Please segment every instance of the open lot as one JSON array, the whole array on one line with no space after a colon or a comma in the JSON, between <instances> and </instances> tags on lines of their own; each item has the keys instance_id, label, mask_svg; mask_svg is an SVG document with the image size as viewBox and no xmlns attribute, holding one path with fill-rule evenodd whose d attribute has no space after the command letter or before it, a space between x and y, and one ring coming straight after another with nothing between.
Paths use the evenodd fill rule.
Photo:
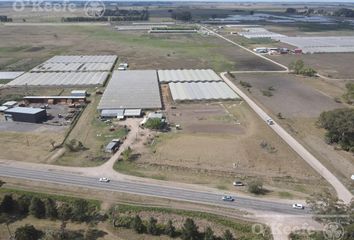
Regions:
<instances>
[{"instance_id":1,"label":"open lot","mask_svg":"<svg viewBox=\"0 0 354 240\"><path fill-rule=\"evenodd\" d=\"M268 113L272 113L275 120L279 111L284 119L277 119L277 121L281 124L320 160L328 169L336 174L350 189L354 188L349 178L354 170L354 155L343 151L335 151L333 147L326 144L324 140L325 131L316 127L316 122L320 113L326 111L337 108L342 108L346 106L338 103L333 100L335 95L340 96L340 90L336 87L318 78L306 78L285 74L237 74L235 82L238 86L240 80L250 83L252 86L249 92L245 90L246 93L252 96L260 106L266 109ZM273 96L264 96L263 91L268 91L271 86L274 90L270 91Z\"/></svg>"},{"instance_id":2,"label":"open lot","mask_svg":"<svg viewBox=\"0 0 354 240\"><path fill-rule=\"evenodd\" d=\"M141 156L131 163L121 162L117 167L122 171L134 175L159 179L187 182L206 185L223 189L232 189L232 181L239 179L246 182L259 177L265 182L266 188L270 190L273 196L278 196L285 192L288 197L300 196L326 187L326 185L316 173L310 168L294 153L259 119L255 115L246 104L239 102L222 102L220 103L201 103L179 104L171 106L167 102L167 120L173 124L181 124L182 131L173 129L168 133L162 133L138 146L132 146L133 150ZM240 191L246 192L247 188L241 188Z\"/></svg>"}]
</instances>

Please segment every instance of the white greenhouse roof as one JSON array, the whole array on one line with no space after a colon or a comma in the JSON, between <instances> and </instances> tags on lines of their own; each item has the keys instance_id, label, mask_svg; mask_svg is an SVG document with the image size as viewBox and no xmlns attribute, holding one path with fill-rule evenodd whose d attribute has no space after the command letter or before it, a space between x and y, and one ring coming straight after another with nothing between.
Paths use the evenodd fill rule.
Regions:
<instances>
[{"instance_id":1,"label":"white greenhouse roof","mask_svg":"<svg viewBox=\"0 0 354 240\"><path fill-rule=\"evenodd\" d=\"M303 53L324 53L345 52L354 52L354 36L337 36L329 37L331 36L325 37L298 37L283 37L275 39L279 40L284 43L295 46L302 49Z\"/></svg>"},{"instance_id":2,"label":"white greenhouse roof","mask_svg":"<svg viewBox=\"0 0 354 240\"><path fill-rule=\"evenodd\" d=\"M114 71L112 77L109 82L99 104L98 109L102 110L107 109L158 109L162 107L159 84L157 78L157 74L155 70L130 70L126 71Z\"/></svg>"},{"instance_id":3,"label":"white greenhouse roof","mask_svg":"<svg viewBox=\"0 0 354 240\"><path fill-rule=\"evenodd\" d=\"M11 80L16 78L25 73L23 72L0 72L0 80Z\"/></svg>"},{"instance_id":4,"label":"white greenhouse roof","mask_svg":"<svg viewBox=\"0 0 354 240\"><path fill-rule=\"evenodd\" d=\"M108 76L108 72L62 72L56 73L47 72L45 73L26 73L12 81L7 84L9 86L22 86L26 85L33 86L67 86L98 85L103 85Z\"/></svg>"},{"instance_id":5,"label":"white greenhouse roof","mask_svg":"<svg viewBox=\"0 0 354 240\"><path fill-rule=\"evenodd\" d=\"M116 55L57 55L59 56L55 56L50 59L45 62L47 63L113 63L116 61L117 57Z\"/></svg>"},{"instance_id":6,"label":"white greenhouse roof","mask_svg":"<svg viewBox=\"0 0 354 240\"><path fill-rule=\"evenodd\" d=\"M203 82L218 81L222 81L221 79L213 70L209 69L192 69L190 70L158 70L159 81L162 83L175 82Z\"/></svg>"},{"instance_id":7,"label":"white greenhouse roof","mask_svg":"<svg viewBox=\"0 0 354 240\"><path fill-rule=\"evenodd\" d=\"M69 63L54 63L46 62L44 63L39 65L31 70L31 72L63 72L76 71L80 72L91 71L110 71L112 68L114 63L113 62L107 63L75 63L77 62Z\"/></svg>"},{"instance_id":8,"label":"white greenhouse roof","mask_svg":"<svg viewBox=\"0 0 354 240\"><path fill-rule=\"evenodd\" d=\"M220 100L239 99L239 97L226 83L222 82L209 82L205 83L199 82L193 83L169 83L169 87L174 101L182 101L205 100Z\"/></svg>"}]
</instances>

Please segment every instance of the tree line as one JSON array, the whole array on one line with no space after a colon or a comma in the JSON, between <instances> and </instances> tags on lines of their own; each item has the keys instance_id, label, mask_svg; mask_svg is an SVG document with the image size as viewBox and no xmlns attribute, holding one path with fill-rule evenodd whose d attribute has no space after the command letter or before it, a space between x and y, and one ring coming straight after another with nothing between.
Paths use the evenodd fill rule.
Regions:
<instances>
[{"instance_id":1,"label":"tree line","mask_svg":"<svg viewBox=\"0 0 354 240\"><path fill-rule=\"evenodd\" d=\"M339 144L343 150L348 151L354 152L354 109L348 108L341 109L337 109L321 113L317 123L319 126L327 130L327 132L325 136L327 143L332 144Z\"/></svg>"},{"instance_id":2,"label":"tree line","mask_svg":"<svg viewBox=\"0 0 354 240\"><path fill-rule=\"evenodd\" d=\"M134 217L125 215L117 216L113 220L114 227L121 228L125 228L134 230L137 234L147 234L155 236L165 235L174 238L180 238L183 240L234 240L235 238L230 230L225 230L221 236L216 236L211 228L207 227L204 231L199 231L199 227L195 223L193 219L189 218L186 219L181 229L177 229L173 224L172 220L169 220L166 224L158 223L157 219L151 217L146 221L142 220L139 215L135 215Z\"/></svg>"}]
</instances>

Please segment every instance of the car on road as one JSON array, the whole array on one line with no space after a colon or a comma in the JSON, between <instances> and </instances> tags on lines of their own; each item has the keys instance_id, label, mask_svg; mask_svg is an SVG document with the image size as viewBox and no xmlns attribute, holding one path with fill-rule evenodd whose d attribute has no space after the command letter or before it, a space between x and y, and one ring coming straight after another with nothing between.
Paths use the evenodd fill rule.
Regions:
<instances>
[{"instance_id":1,"label":"car on road","mask_svg":"<svg viewBox=\"0 0 354 240\"><path fill-rule=\"evenodd\" d=\"M267 124L270 125L274 125L274 121L270 118L266 120Z\"/></svg>"},{"instance_id":2,"label":"car on road","mask_svg":"<svg viewBox=\"0 0 354 240\"><path fill-rule=\"evenodd\" d=\"M291 206L295 209L299 209L303 210L305 208L304 205L297 203L295 203Z\"/></svg>"},{"instance_id":3,"label":"car on road","mask_svg":"<svg viewBox=\"0 0 354 240\"><path fill-rule=\"evenodd\" d=\"M244 183L240 181L234 181L233 184L233 186L244 186Z\"/></svg>"},{"instance_id":4,"label":"car on road","mask_svg":"<svg viewBox=\"0 0 354 240\"><path fill-rule=\"evenodd\" d=\"M110 182L110 179L104 177L100 177L102 178L99 178L99 182L103 182L106 183Z\"/></svg>"},{"instance_id":5,"label":"car on road","mask_svg":"<svg viewBox=\"0 0 354 240\"><path fill-rule=\"evenodd\" d=\"M222 198L223 201L227 201L232 202L234 201L234 198L233 197L228 195L224 195Z\"/></svg>"}]
</instances>

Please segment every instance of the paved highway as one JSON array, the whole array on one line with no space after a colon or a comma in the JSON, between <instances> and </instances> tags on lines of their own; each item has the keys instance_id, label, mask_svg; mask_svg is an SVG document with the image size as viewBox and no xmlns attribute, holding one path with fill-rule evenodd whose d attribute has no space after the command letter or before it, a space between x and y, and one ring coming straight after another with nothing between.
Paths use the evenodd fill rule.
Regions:
<instances>
[{"instance_id":1,"label":"paved highway","mask_svg":"<svg viewBox=\"0 0 354 240\"><path fill-rule=\"evenodd\" d=\"M108 183L100 183L97 178L83 176L61 172L54 172L50 171L29 169L6 166L2 165L0 169L0 176L37 181L42 181L59 184L67 184L82 187L94 188L96 189L113 191L164 198L175 200L179 200L214 205L218 205L224 207L245 210L251 210L271 212L275 214L304 215L310 214L307 210L300 210L292 209L291 204L278 203L269 201L252 198L234 196L236 201L232 202L224 202L221 199L223 193L206 192L190 190L179 188L127 181L112 180Z\"/></svg>"},{"instance_id":2,"label":"paved highway","mask_svg":"<svg viewBox=\"0 0 354 240\"><path fill-rule=\"evenodd\" d=\"M351 193L325 166L306 149L294 138L288 133L279 125L274 122L274 124L269 126L294 150L297 153L316 171L325 179L331 184L336 191L339 199L343 200L344 203L350 203L353 196ZM226 73L222 73L221 75L223 79L243 100L258 114L261 119L265 121L271 117L264 111L252 100L244 93L231 81L226 77Z\"/></svg>"}]
</instances>

